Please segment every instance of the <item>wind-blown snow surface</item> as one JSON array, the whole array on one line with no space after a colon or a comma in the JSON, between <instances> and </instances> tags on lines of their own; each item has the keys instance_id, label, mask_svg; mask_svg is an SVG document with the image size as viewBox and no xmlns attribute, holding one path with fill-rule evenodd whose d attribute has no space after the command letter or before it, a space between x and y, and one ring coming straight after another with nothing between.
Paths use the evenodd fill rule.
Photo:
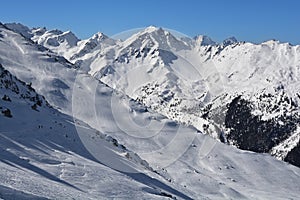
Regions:
<instances>
[{"instance_id":1,"label":"wind-blown snow surface","mask_svg":"<svg viewBox=\"0 0 300 200\"><path fill-rule=\"evenodd\" d=\"M117 92L91 76L77 69L71 64L51 52L1 25L0 30L0 62L4 68L8 70L7 75L1 75L1 80L13 80L22 92L18 94L11 87L5 87L5 81L1 81L1 107L10 110L12 117L5 116L6 112L0 115L1 150L0 174L1 178L0 197L6 199L24 198L31 199L38 198L61 199L104 199L108 198L135 199L157 198L200 199L298 199L300 188L299 178L300 172L299 168L277 160L267 154L258 154L239 150L233 147L222 144L190 127L182 126L152 111L121 93ZM36 102L19 97L29 90L30 85L46 98L41 106L32 107ZM29 84L22 83L14 77L10 73ZM77 119L73 122L72 112ZM46 105L46 99L53 107ZM31 95L36 96L34 91Z\"/></svg>"}]
</instances>

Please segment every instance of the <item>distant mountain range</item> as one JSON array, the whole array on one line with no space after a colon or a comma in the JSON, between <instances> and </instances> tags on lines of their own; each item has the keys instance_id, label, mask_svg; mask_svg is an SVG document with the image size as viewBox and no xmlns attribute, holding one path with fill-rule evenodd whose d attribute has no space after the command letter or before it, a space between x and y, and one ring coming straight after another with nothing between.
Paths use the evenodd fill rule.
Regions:
<instances>
[{"instance_id":1,"label":"distant mountain range","mask_svg":"<svg viewBox=\"0 0 300 200\"><path fill-rule=\"evenodd\" d=\"M31 29L17 24L8 24L7 26L43 46L64 57L85 71L103 82L171 119L184 124L192 125L202 132L207 132L223 142L232 144L242 149L271 154L278 158L300 166L299 123L299 83L300 47L272 40L261 44L255 44L239 42L233 37L224 40L222 44L218 44L206 36L199 35L193 39L187 38L178 38L161 28L151 26L133 35L124 41L120 41L112 39L102 33L97 33L89 39L80 41L71 31L64 32L56 30L48 32L45 28Z\"/></svg>"}]
</instances>

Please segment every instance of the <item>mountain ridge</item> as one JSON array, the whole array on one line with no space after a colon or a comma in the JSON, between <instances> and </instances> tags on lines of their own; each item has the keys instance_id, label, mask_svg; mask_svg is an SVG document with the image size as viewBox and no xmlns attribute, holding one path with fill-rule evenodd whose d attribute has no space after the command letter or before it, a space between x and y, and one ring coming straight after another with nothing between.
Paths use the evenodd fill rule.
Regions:
<instances>
[{"instance_id":1,"label":"mountain ridge","mask_svg":"<svg viewBox=\"0 0 300 200\"><path fill-rule=\"evenodd\" d=\"M285 109L285 105L281 107L283 113L289 113L294 109L298 109L298 100L295 77L298 69L294 67L286 70L284 63L288 63L292 66L297 65L297 55L300 47L272 40L258 44L238 42L233 36L220 44L214 43L210 38L199 36L191 40L176 38L169 32L158 27L150 26L133 35L124 41L117 41L98 33L81 43L90 45L79 46L80 51L70 51L67 57L79 67L110 86L128 95L171 119L184 124L192 125L202 132L206 132L219 140L247 149L259 150L233 141L235 137L226 123L226 113L217 113L227 108L221 105L225 103L228 107L237 96L244 95L249 104L258 104L260 96L255 90L270 96L277 93L273 88L284 86L285 97L280 94L283 98L292 98L296 105L292 108ZM265 148L264 152L268 152L280 159L286 159L276 150L280 144L276 142L269 148ZM267 112L272 115L279 115L260 107L255 106L256 111L250 111L256 113ZM55 52L63 56L69 48L64 46L59 50L51 48ZM276 73L266 73L269 68L278 65ZM293 74L291 80L285 78L285 73ZM187 87L190 83L189 79L194 76L197 80ZM133 76L137 73L141 73L141 77L137 79ZM230 95L229 99L220 100L225 95ZM184 62L188 69L183 70L181 66ZM101 41L89 43L99 37ZM291 149L295 145L291 143L287 149ZM298 123L295 116L293 126ZM289 132L291 138L294 132ZM221 116L221 120L214 120ZM260 118L263 125L264 118ZM264 53L267 57L261 57ZM250 96L255 97L251 101ZM284 54L280 51L289 52ZM254 134L251 138L256 138ZM276 104L276 100L272 100ZM285 153L286 157L290 157Z\"/></svg>"}]
</instances>

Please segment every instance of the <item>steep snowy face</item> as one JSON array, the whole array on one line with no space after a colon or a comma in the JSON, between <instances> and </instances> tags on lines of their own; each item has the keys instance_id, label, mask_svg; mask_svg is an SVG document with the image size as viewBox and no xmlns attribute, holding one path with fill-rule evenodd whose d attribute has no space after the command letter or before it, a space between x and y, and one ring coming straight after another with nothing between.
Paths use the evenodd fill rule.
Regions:
<instances>
[{"instance_id":1,"label":"steep snowy face","mask_svg":"<svg viewBox=\"0 0 300 200\"><path fill-rule=\"evenodd\" d=\"M99 33L94 34L91 38L84 40L83 40L78 43L77 48L73 48L75 49L71 52L74 54L69 56L72 56L69 58L71 62L79 62L87 58L91 57L96 54L93 52L99 52L103 49L114 45L116 44L116 41L110 38L104 34L99 32Z\"/></svg>"},{"instance_id":2,"label":"steep snowy face","mask_svg":"<svg viewBox=\"0 0 300 200\"><path fill-rule=\"evenodd\" d=\"M80 40L70 31L63 32L59 30L53 30L45 31L45 29L38 28L40 29L33 29L32 32L33 36L30 38L34 41L41 45L42 45L51 50L58 53L59 55L64 56L68 59L68 50L69 50L77 46L77 44Z\"/></svg>"},{"instance_id":3,"label":"steep snowy face","mask_svg":"<svg viewBox=\"0 0 300 200\"><path fill-rule=\"evenodd\" d=\"M34 41L48 48L58 48L59 46L63 46L66 48L70 48L76 46L79 39L70 31L63 32L59 30L49 30L49 31L44 28L37 28L31 30L33 36L30 38Z\"/></svg>"}]
</instances>

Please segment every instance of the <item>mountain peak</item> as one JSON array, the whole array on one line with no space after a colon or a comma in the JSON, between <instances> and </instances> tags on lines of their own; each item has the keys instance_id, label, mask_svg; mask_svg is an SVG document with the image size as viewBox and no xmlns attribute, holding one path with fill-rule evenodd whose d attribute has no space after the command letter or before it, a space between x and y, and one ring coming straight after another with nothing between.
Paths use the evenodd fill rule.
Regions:
<instances>
[{"instance_id":1,"label":"mountain peak","mask_svg":"<svg viewBox=\"0 0 300 200\"><path fill-rule=\"evenodd\" d=\"M156 34L162 36L167 36L172 34L170 32L165 30L162 27L150 26L148 27L147 27L139 33L144 34Z\"/></svg>"},{"instance_id":2,"label":"mountain peak","mask_svg":"<svg viewBox=\"0 0 300 200\"><path fill-rule=\"evenodd\" d=\"M126 40L124 42L125 46L132 45L136 48L145 47L150 48L148 47L153 47L166 50L173 49L180 50L189 48L182 40L176 37L171 33L167 31L160 27L150 26L133 35Z\"/></svg>"},{"instance_id":3,"label":"mountain peak","mask_svg":"<svg viewBox=\"0 0 300 200\"><path fill-rule=\"evenodd\" d=\"M143 32L148 32L148 33L152 32L157 31L160 29L162 29L162 28L151 25L151 26L146 27Z\"/></svg>"},{"instance_id":4,"label":"mountain peak","mask_svg":"<svg viewBox=\"0 0 300 200\"><path fill-rule=\"evenodd\" d=\"M34 28L33 27L32 32L34 35L38 35L38 36L42 35L47 31L46 27L37 27L39 28Z\"/></svg>"},{"instance_id":5,"label":"mountain peak","mask_svg":"<svg viewBox=\"0 0 300 200\"><path fill-rule=\"evenodd\" d=\"M60 30L56 29L52 30L50 30L43 33L42 31L37 33L40 33L40 35L36 34L36 35L40 36L41 41L39 43L43 41L45 41L48 45L57 47L58 46L62 43L66 42L70 47L72 47L76 45L79 40L74 33L70 31L66 31L64 32Z\"/></svg>"},{"instance_id":6,"label":"mountain peak","mask_svg":"<svg viewBox=\"0 0 300 200\"><path fill-rule=\"evenodd\" d=\"M95 46L102 44L100 43L104 44L113 45L117 42L115 40L109 37L103 33L101 32L99 32L95 34L90 38L85 41L87 41L86 44L91 45L97 47Z\"/></svg>"},{"instance_id":7,"label":"mountain peak","mask_svg":"<svg viewBox=\"0 0 300 200\"><path fill-rule=\"evenodd\" d=\"M195 40L197 45L204 46L212 45L216 45L216 42L215 42L209 37L205 35L198 35L194 37L194 41Z\"/></svg>"},{"instance_id":8,"label":"mountain peak","mask_svg":"<svg viewBox=\"0 0 300 200\"><path fill-rule=\"evenodd\" d=\"M223 46L227 46L237 43L238 41L235 37L231 36L233 37L230 37L224 40L223 42Z\"/></svg>"},{"instance_id":9,"label":"mountain peak","mask_svg":"<svg viewBox=\"0 0 300 200\"><path fill-rule=\"evenodd\" d=\"M105 35L105 34L101 32L97 32L97 33L93 35L90 39L100 41L108 38L109 37Z\"/></svg>"}]
</instances>

